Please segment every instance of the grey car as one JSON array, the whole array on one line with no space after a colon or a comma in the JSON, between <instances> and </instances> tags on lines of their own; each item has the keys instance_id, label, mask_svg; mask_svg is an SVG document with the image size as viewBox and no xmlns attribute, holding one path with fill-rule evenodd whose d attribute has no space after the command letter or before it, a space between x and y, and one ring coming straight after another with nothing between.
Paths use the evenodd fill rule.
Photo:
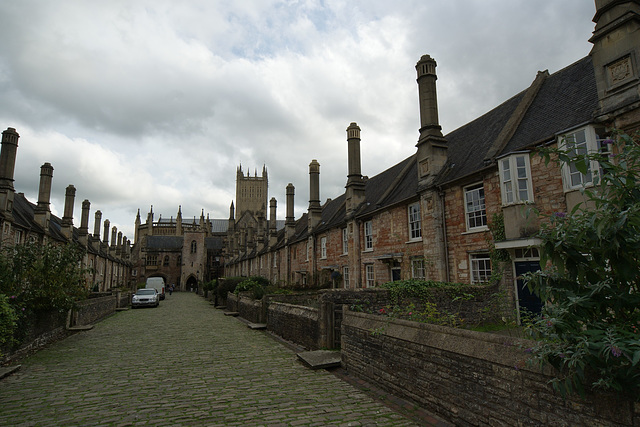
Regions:
<instances>
[{"instance_id":1,"label":"grey car","mask_svg":"<svg viewBox=\"0 0 640 427\"><path fill-rule=\"evenodd\" d=\"M159 304L159 296L156 290L152 288L143 288L145 289L140 289L133 295L131 303L132 308L148 306L157 307Z\"/></svg>"}]
</instances>

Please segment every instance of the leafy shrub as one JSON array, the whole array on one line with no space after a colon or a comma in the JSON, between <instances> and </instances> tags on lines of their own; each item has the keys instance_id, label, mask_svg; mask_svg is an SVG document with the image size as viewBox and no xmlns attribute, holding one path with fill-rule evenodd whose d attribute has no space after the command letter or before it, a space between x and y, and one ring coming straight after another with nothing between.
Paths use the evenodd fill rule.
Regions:
<instances>
[{"instance_id":1,"label":"leafy shrub","mask_svg":"<svg viewBox=\"0 0 640 427\"><path fill-rule=\"evenodd\" d=\"M552 149L541 152L548 162L553 155L562 163L571 163L582 173L590 172L589 165L600 164L601 173L594 173L594 187L582 189L591 207L577 206L572 213L557 212L546 216L546 222L541 228L539 235L543 242L541 246L541 265L547 267L526 277L529 287L545 301L541 316L535 319L531 327L531 334L539 339L538 344L529 350L534 356L534 361L552 364L559 372L552 384L561 393L582 392L588 387L625 393L636 399L640 399L640 270L638 266L640 259L640 148L637 141L626 135L619 135L616 142L618 153L614 156L597 153L577 157L575 152Z\"/></svg>"},{"instance_id":2,"label":"leafy shrub","mask_svg":"<svg viewBox=\"0 0 640 427\"><path fill-rule=\"evenodd\" d=\"M267 287L269 287L270 283L269 280L259 276L255 276L243 281L236 286L234 292L237 296L241 292L248 292L253 299L261 299L265 295Z\"/></svg>"}]
</instances>

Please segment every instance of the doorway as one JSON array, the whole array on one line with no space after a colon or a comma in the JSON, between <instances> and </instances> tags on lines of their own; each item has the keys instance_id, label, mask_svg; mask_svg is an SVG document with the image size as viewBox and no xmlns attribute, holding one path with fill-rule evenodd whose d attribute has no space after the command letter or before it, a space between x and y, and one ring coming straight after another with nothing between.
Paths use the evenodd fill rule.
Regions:
<instances>
[{"instance_id":1,"label":"doorway","mask_svg":"<svg viewBox=\"0 0 640 427\"><path fill-rule=\"evenodd\" d=\"M521 277L524 273L539 271L540 269L540 265L539 261L515 261L516 287L519 312L526 311L533 314L540 314L543 304L542 300L536 295L531 292Z\"/></svg>"}]
</instances>

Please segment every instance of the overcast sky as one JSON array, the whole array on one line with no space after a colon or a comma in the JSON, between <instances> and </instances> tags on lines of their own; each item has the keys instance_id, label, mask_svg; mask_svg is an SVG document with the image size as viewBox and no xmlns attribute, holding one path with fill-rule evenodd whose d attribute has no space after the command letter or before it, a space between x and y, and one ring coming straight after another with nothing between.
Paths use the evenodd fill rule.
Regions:
<instances>
[{"instance_id":1,"label":"overcast sky","mask_svg":"<svg viewBox=\"0 0 640 427\"><path fill-rule=\"evenodd\" d=\"M285 217L285 187L290 181L296 187L295 218L306 212L309 198L308 164L315 158L320 163L321 201L342 195L347 177L346 127L355 120L361 128L362 173L371 177L413 154L420 128L415 65L424 53L437 60L439 118L445 135L529 87L539 70L557 71L589 54L595 8L593 0L283 0L250 0L204 1L142 0L78 1L21 0L0 2L0 128L14 127L20 133L14 186L33 202L37 202L40 167L45 161L54 165L52 212L62 217L65 188L71 183L77 188L73 224L79 226L82 199L91 201L89 231L93 231L94 211L98 210L132 240L136 211L140 209L143 222L152 204L156 218L175 216L181 204L184 218L199 216L202 210L212 218L226 219L235 193L236 168L240 165L252 175L266 165L269 175L269 196L278 199L278 219Z\"/></svg>"}]
</instances>

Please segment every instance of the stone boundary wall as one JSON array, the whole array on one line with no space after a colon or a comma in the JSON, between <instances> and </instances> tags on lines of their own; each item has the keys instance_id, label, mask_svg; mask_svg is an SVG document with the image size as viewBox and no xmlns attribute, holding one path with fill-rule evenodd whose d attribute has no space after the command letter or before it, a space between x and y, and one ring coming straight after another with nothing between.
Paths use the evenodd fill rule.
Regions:
<instances>
[{"instance_id":1,"label":"stone boundary wall","mask_svg":"<svg viewBox=\"0 0 640 427\"><path fill-rule=\"evenodd\" d=\"M422 407L460 426L494 425L513 426L565 425L578 426L640 426L640 405L611 395L588 395L584 401L579 398L562 399L547 383L551 373L526 366L527 355L522 348L531 347L531 342L485 333L407 321L345 310L342 325L342 365L350 374L377 385L395 395L413 400Z\"/></svg>"},{"instance_id":2,"label":"stone boundary wall","mask_svg":"<svg viewBox=\"0 0 640 427\"><path fill-rule=\"evenodd\" d=\"M239 316L248 321L254 323L265 323L265 314L263 308L263 300L255 300L241 294L237 296L233 294L234 298L235 311L239 313Z\"/></svg>"},{"instance_id":3,"label":"stone boundary wall","mask_svg":"<svg viewBox=\"0 0 640 427\"><path fill-rule=\"evenodd\" d=\"M116 310L118 301L116 295L110 295L101 297L88 299L77 303L77 307L72 312L69 326L82 326L89 325L115 312Z\"/></svg>"},{"instance_id":4,"label":"stone boundary wall","mask_svg":"<svg viewBox=\"0 0 640 427\"><path fill-rule=\"evenodd\" d=\"M279 336L302 346L310 350L316 350L320 348L319 343L319 310L315 308L276 302L272 302L268 305L267 312L267 329Z\"/></svg>"}]
</instances>

